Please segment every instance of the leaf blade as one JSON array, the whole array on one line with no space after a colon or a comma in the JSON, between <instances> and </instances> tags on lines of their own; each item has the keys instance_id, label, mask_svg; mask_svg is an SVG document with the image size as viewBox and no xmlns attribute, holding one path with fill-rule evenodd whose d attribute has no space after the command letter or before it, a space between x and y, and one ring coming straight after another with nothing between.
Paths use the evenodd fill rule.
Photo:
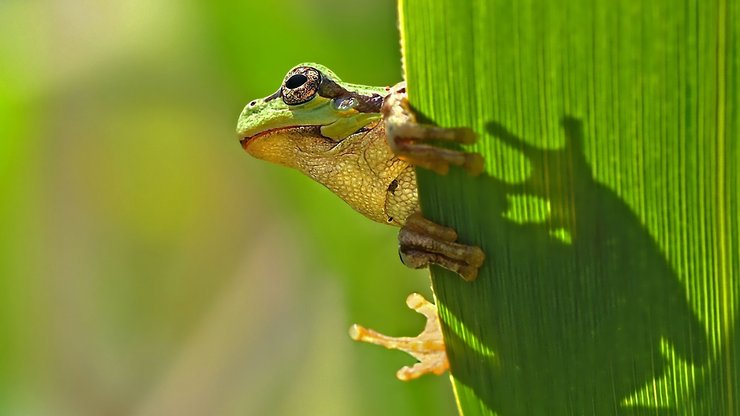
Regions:
<instances>
[{"instance_id":1,"label":"leaf blade","mask_svg":"<svg viewBox=\"0 0 740 416\"><path fill-rule=\"evenodd\" d=\"M488 177L472 179L455 171L446 178L419 171L419 187L423 212L431 219L457 228L464 241L481 245L490 257L478 282L467 286L445 271L432 270L461 410L466 414L538 414L576 414L580 412L648 414L710 408L729 415L737 409L737 299L740 292L737 218L740 183L737 112L738 24L738 6L732 2L702 3L691 0L679 8L669 1L572 2L561 6L548 2L467 2L406 0L400 4L407 80L411 102L421 114L443 126L473 126L484 138L476 148L487 158ZM598 373L599 362L611 368Z\"/></svg>"}]
</instances>

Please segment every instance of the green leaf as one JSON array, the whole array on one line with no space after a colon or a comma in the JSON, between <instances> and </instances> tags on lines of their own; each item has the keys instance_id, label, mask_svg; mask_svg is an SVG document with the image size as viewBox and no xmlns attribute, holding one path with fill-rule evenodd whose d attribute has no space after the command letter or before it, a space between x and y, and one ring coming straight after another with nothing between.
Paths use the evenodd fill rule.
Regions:
<instances>
[{"instance_id":1,"label":"green leaf","mask_svg":"<svg viewBox=\"0 0 740 416\"><path fill-rule=\"evenodd\" d=\"M474 179L455 169L447 177L420 170L418 181L423 213L430 219L457 228L463 242L482 246L488 257L477 281L471 284L438 267L432 270L460 411L466 415L740 414L740 380L737 321L740 316L740 94L740 3L730 0L711 1L635 0L607 1L402 0L400 7L406 76L411 103L424 118L443 126L471 126L482 138L474 148L486 157L487 173Z\"/></svg>"}]
</instances>

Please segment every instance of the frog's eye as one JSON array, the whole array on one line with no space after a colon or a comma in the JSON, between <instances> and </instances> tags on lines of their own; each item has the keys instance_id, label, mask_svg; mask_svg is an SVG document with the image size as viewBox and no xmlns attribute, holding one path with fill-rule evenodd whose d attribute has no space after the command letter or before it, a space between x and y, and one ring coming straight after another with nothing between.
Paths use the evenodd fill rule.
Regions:
<instances>
[{"instance_id":1,"label":"frog's eye","mask_svg":"<svg viewBox=\"0 0 740 416\"><path fill-rule=\"evenodd\" d=\"M319 88L321 81L321 75L319 71L311 67L297 67L287 74L282 86L281 96L284 103L288 105L295 105L302 104L311 100L316 94Z\"/></svg>"}]
</instances>

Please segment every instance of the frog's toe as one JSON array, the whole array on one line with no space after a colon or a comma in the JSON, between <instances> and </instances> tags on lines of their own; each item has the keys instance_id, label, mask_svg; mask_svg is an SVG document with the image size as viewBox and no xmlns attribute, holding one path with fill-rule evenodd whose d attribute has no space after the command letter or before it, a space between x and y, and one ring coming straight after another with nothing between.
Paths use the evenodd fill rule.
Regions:
<instances>
[{"instance_id":1,"label":"frog's toe","mask_svg":"<svg viewBox=\"0 0 740 416\"><path fill-rule=\"evenodd\" d=\"M409 267L417 269L427 267L431 264L435 264L454 272L461 276L465 281L473 281L477 279L479 269L481 264L477 264L483 257L483 252L477 247L461 246L473 249L467 252L464 259L451 259L448 253L444 254L405 247L402 243L399 251L402 262Z\"/></svg>"},{"instance_id":2,"label":"frog's toe","mask_svg":"<svg viewBox=\"0 0 740 416\"><path fill-rule=\"evenodd\" d=\"M430 143L439 142L450 142L467 145L475 143L479 137L472 129L464 127L454 128L447 128L417 122L415 114L408 101L405 85L399 88L394 88L385 100L381 110L384 117L386 134L389 146L398 157L420 167L434 171L440 174L446 174L451 166L459 166L464 168L470 173L474 175L480 174L483 170L483 159L479 154L444 148Z\"/></svg>"},{"instance_id":3,"label":"frog's toe","mask_svg":"<svg viewBox=\"0 0 740 416\"><path fill-rule=\"evenodd\" d=\"M477 176L481 174L485 169L483 157L477 153L465 153L465 161L463 167L469 174L473 176Z\"/></svg>"},{"instance_id":4,"label":"frog's toe","mask_svg":"<svg viewBox=\"0 0 740 416\"><path fill-rule=\"evenodd\" d=\"M438 319L436 306L425 299L421 295L414 293L408 297L406 302L408 307L425 316L427 320L424 330L415 337L390 337L356 324L350 328L350 337L355 340L380 345L386 348L404 351L419 360L415 365L402 367L396 374L397 378L403 381L411 380L430 373L439 375L445 372L449 367L440 325Z\"/></svg>"},{"instance_id":5,"label":"frog's toe","mask_svg":"<svg viewBox=\"0 0 740 416\"><path fill-rule=\"evenodd\" d=\"M458 274L466 281L472 281L477 278L478 270L485 261L485 254L479 247L456 243L457 235L451 228L439 225L426 219L418 212L408 217L398 236L399 242L399 253L403 263L412 268L422 268L434 263Z\"/></svg>"},{"instance_id":6,"label":"frog's toe","mask_svg":"<svg viewBox=\"0 0 740 416\"><path fill-rule=\"evenodd\" d=\"M483 172L484 166L483 157L477 153L467 152L440 147L435 145L418 142L412 139L394 139L393 150L398 157L416 166L431 170L439 174L446 174L449 170L450 166L459 166L463 168L471 175L476 176ZM453 129L442 129L441 130L448 131Z\"/></svg>"}]
</instances>

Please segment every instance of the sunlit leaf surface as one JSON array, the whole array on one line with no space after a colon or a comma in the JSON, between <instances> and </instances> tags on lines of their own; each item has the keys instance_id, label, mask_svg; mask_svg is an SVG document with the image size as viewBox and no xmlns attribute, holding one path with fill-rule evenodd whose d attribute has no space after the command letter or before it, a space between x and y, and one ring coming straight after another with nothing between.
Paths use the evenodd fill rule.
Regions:
<instances>
[{"instance_id":1,"label":"sunlit leaf surface","mask_svg":"<svg viewBox=\"0 0 740 416\"><path fill-rule=\"evenodd\" d=\"M443 321L459 405L464 414L533 415L627 414L640 415L697 414L727 415L740 413L737 318L740 313L740 98L740 3L733 1L628 0L599 2L404 0L400 6L407 78L412 104L428 119L442 126L472 126L483 140L475 147L487 160L487 173L474 179L456 171L444 178L420 171L419 182L423 211L430 218L457 228L463 241L482 246L489 257L477 282L469 285L445 270L433 269L433 279Z\"/></svg>"}]
</instances>

